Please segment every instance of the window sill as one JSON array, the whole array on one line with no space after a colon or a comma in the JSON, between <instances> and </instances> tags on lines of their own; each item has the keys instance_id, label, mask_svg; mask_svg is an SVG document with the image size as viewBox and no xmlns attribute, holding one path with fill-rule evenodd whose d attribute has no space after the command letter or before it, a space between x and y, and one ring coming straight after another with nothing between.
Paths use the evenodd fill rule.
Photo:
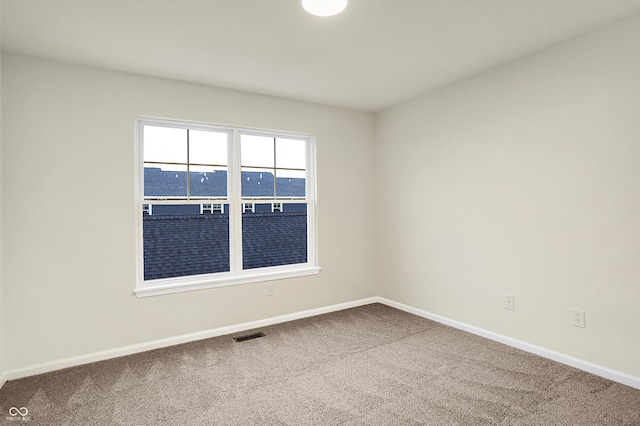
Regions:
<instances>
[{"instance_id":1,"label":"window sill","mask_svg":"<svg viewBox=\"0 0 640 426\"><path fill-rule=\"evenodd\" d=\"M302 267L297 269L292 269L273 271L263 271L244 274L240 276L211 277L201 276L196 278L164 279L150 281L138 287L134 290L134 294L139 298L184 292L236 285L253 283L306 276L319 274L321 267Z\"/></svg>"}]
</instances>

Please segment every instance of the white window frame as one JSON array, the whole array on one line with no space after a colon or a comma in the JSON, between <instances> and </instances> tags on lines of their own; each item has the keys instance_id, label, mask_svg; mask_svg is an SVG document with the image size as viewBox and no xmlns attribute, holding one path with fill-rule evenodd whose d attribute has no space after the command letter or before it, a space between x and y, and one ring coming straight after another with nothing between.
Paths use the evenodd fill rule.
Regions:
<instances>
[{"instance_id":1,"label":"white window frame","mask_svg":"<svg viewBox=\"0 0 640 426\"><path fill-rule=\"evenodd\" d=\"M271 204L271 212L273 213L277 211L278 212L283 212L283 203L279 202L274 202L272 203ZM277 204L277 209L276 207Z\"/></svg>"},{"instance_id":2,"label":"white window frame","mask_svg":"<svg viewBox=\"0 0 640 426\"><path fill-rule=\"evenodd\" d=\"M200 205L200 214L219 214L224 213L224 204L218 203L203 203L201 204Z\"/></svg>"},{"instance_id":3,"label":"white window frame","mask_svg":"<svg viewBox=\"0 0 640 426\"><path fill-rule=\"evenodd\" d=\"M320 272L317 249L317 225L316 212L317 206L315 144L315 137L309 134L255 129L143 117L135 117L135 192L136 236L137 255L136 270L136 286L133 293L138 297L143 297L243 284L314 275ZM144 280L143 227L142 205L155 203L196 204L228 204L230 221L230 271L217 273L150 280ZM228 168L227 197L219 197L173 200L159 200L152 197L144 198L144 178L143 131L145 125L198 130L220 131L229 133L228 146ZM307 263L259 268L246 270L242 270L242 215L245 203L252 203L254 207L256 203L301 203L307 205ZM297 139L304 140L306 144L306 194L304 198L271 197L249 198L241 196L241 183L240 139L243 134Z\"/></svg>"},{"instance_id":4,"label":"white window frame","mask_svg":"<svg viewBox=\"0 0 640 426\"><path fill-rule=\"evenodd\" d=\"M242 203L242 212L245 213L255 213L255 203Z\"/></svg>"}]
</instances>

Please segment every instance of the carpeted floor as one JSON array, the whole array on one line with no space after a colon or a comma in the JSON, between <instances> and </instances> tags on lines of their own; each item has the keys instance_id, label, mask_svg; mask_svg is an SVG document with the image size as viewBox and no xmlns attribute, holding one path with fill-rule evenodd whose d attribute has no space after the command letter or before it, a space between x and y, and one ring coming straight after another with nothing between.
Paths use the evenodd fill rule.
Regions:
<instances>
[{"instance_id":1,"label":"carpeted floor","mask_svg":"<svg viewBox=\"0 0 640 426\"><path fill-rule=\"evenodd\" d=\"M228 335L7 382L0 392L0 423L17 424L7 412L12 407L27 407L32 424L55 425L442 425L450 424L469 425L640 425L640 391L380 304L375 304L259 329L267 336L239 343Z\"/></svg>"}]
</instances>

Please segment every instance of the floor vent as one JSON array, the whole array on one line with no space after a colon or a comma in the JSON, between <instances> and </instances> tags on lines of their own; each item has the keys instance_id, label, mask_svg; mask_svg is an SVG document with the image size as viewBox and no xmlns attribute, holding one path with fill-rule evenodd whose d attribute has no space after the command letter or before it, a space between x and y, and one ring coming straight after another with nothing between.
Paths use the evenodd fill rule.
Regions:
<instances>
[{"instance_id":1,"label":"floor vent","mask_svg":"<svg viewBox=\"0 0 640 426\"><path fill-rule=\"evenodd\" d=\"M241 342L258 338L266 336L265 335L265 334L261 332L257 332L259 333L255 333L247 335L236 337L233 339L237 342Z\"/></svg>"}]
</instances>

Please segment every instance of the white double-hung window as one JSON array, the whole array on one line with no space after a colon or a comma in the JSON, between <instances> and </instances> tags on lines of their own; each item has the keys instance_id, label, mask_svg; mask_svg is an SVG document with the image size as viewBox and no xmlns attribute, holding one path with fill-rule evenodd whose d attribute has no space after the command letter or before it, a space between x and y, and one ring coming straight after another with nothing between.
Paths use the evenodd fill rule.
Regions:
<instances>
[{"instance_id":1,"label":"white double-hung window","mask_svg":"<svg viewBox=\"0 0 640 426\"><path fill-rule=\"evenodd\" d=\"M318 273L316 245L314 139L311 135L267 131L147 118L136 118L136 196L138 257L136 295L149 296L175 292L309 275Z\"/></svg>"}]
</instances>

